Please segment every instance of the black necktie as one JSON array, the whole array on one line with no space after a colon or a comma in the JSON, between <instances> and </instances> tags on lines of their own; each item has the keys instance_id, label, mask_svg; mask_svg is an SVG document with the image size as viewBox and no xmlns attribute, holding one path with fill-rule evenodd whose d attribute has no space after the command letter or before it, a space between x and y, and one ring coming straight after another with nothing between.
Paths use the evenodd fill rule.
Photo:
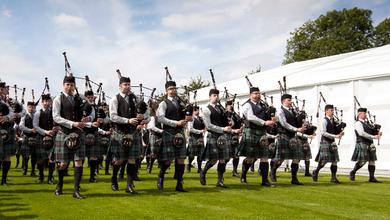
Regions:
<instances>
[{"instance_id":1,"label":"black necktie","mask_svg":"<svg viewBox=\"0 0 390 220\"><path fill-rule=\"evenodd\" d=\"M73 105L74 105L74 97L71 95L69 95L68 98L69 102Z\"/></svg>"}]
</instances>

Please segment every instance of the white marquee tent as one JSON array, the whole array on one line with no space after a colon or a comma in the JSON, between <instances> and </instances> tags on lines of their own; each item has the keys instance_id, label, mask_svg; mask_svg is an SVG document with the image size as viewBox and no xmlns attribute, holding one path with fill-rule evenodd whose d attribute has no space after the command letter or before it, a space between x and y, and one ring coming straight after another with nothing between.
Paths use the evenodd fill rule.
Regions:
<instances>
[{"instance_id":1,"label":"white marquee tent","mask_svg":"<svg viewBox=\"0 0 390 220\"><path fill-rule=\"evenodd\" d=\"M347 127L343 138L339 147L340 158L339 167L344 168L352 168L354 164L351 160L352 152L353 154L355 137L353 128L354 122L354 96L357 96L362 106L367 107L372 114L376 115L377 123L382 125L382 129L383 135L377 150L378 159L377 164L377 169L384 170L390 170L390 120L386 117L390 117L390 45L380 47L332 56L300 62L290 64L279 67L251 75L249 77L253 85L258 87L269 96L273 96L275 108L280 106L280 97L278 81L286 75L288 92L294 96L306 100L306 105L305 109L308 114L313 116L313 124L319 125L324 115L323 110L323 104L320 113L320 118L316 118L317 107L319 99L319 91L323 94L328 104L334 104L338 109L342 109L344 113L343 121L347 123ZM225 86L231 94L237 94L237 101L243 103L248 97L249 90L245 78L243 77L237 79L225 82L217 83L217 88L223 91ZM197 101L200 106L207 104L208 100L208 92L211 87L207 87L197 91ZM311 147L313 159L318 151L319 141L319 137L312 141ZM223 73L219 73L217 69L214 69L215 77L217 81L221 81Z\"/></svg>"}]
</instances>

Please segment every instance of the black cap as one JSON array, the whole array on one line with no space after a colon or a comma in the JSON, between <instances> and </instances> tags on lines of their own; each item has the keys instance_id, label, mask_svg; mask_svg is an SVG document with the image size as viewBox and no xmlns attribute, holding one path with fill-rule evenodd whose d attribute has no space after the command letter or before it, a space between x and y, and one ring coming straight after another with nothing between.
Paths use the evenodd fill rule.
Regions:
<instances>
[{"instance_id":1,"label":"black cap","mask_svg":"<svg viewBox=\"0 0 390 220\"><path fill-rule=\"evenodd\" d=\"M193 108L194 112L195 111L199 110L199 106L198 105L194 105Z\"/></svg>"},{"instance_id":2,"label":"black cap","mask_svg":"<svg viewBox=\"0 0 390 220\"><path fill-rule=\"evenodd\" d=\"M71 76L65 76L63 82L64 83L75 83L75 77Z\"/></svg>"},{"instance_id":3,"label":"black cap","mask_svg":"<svg viewBox=\"0 0 390 220\"><path fill-rule=\"evenodd\" d=\"M362 108L361 106L358 110L358 112L362 112L366 113L367 112L367 108Z\"/></svg>"},{"instance_id":4,"label":"black cap","mask_svg":"<svg viewBox=\"0 0 390 220\"><path fill-rule=\"evenodd\" d=\"M6 87L6 83L4 82L0 82L0 88L5 88Z\"/></svg>"},{"instance_id":5,"label":"black cap","mask_svg":"<svg viewBox=\"0 0 390 220\"><path fill-rule=\"evenodd\" d=\"M27 104L27 106L36 106L35 103L36 102L28 101Z\"/></svg>"},{"instance_id":6,"label":"black cap","mask_svg":"<svg viewBox=\"0 0 390 220\"><path fill-rule=\"evenodd\" d=\"M219 90L217 89L210 89L209 94L210 97L213 93L214 94L219 95Z\"/></svg>"},{"instance_id":7,"label":"black cap","mask_svg":"<svg viewBox=\"0 0 390 220\"><path fill-rule=\"evenodd\" d=\"M169 87L176 87L176 82L174 81L167 81L165 84L165 89L167 89Z\"/></svg>"},{"instance_id":8,"label":"black cap","mask_svg":"<svg viewBox=\"0 0 390 220\"><path fill-rule=\"evenodd\" d=\"M119 80L119 84L126 83L130 83L130 81L131 81L129 77L125 77L121 76Z\"/></svg>"},{"instance_id":9,"label":"black cap","mask_svg":"<svg viewBox=\"0 0 390 220\"><path fill-rule=\"evenodd\" d=\"M334 109L334 106L331 104L327 104L325 107L325 111L329 109Z\"/></svg>"},{"instance_id":10,"label":"black cap","mask_svg":"<svg viewBox=\"0 0 390 220\"><path fill-rule=\"evenodd\" d=\"M93 96L94 94L92 90L88 90L84 92L84 96Z\"/></svg>"},{"instance_id":11,"label":"black cap","mask_svg":"<svg viewBox=\"0 0 390 220\"><path fill-rule=\"evenodd\" d=\"M50 94L43 94L41 97L42 100L50 100L51 98Z\"/></svg>"},{"instance_id":12,"label":"black cap","mask_svg":"<svg viewBox=\"0 0 390 220\"><path fill-rule=\"evenodd\" d=\"M286 93L281 96L281 101L285 100L286 99L292 99L292 95Z\"/></svg>"},{"instance_id":13,"label":"black cap","mask_svg":"<svg viewBox=\"0 0 390 220\"><path fill-rule=\"evenodd\" d=\"M259 92L260 91L258 87L250 87L250 93L257 92Z\"/></svg>"}]
</instances>

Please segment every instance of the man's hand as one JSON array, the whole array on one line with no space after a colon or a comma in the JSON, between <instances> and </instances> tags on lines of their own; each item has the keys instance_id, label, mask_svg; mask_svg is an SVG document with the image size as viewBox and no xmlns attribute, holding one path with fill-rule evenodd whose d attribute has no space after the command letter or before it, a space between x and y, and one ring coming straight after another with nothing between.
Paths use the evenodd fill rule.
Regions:
<instances>
[{"instance_id":1,"label":"man's hand","mask_svg":"<svg viewBox=\"0 0 390 220\"><path fill-rule=\"evenodd\" d=\"M144 120L144 115L142 114L137 114L136 118L138 118L136 119L140 121Z\"/></svg>"},{"instance_id":2,"label":"man's hand","mask_svg":"<svg viewBox=\"0 0 390 220\"><path fill-rule=\"evenodd\" d=\"M298 128L297 132L303 133L305 129L304 127L300 127L302 128Z\"/></svg>"},{"instance_id":3,"label":"man's hand","mask_svg":"<svg viewBox=\"0 0 390 220\"><path fill-rule=\"evenodd\" d=\"M229 133L230 133L232 129L231 128L230 126L225 126L227 127L224 127L223 131Z\"/></svg>"},{"instance_id":4,"label":"man's hand","mask_svg":"<svg viewBox=\"0 0 390 220\"><path fill-rule=\"evenodd\" d=\"M128 121L128 123L134 125L134 126L138 125L138 119L136 118L130 118Z\"/></svg>"},{"instance_id":5,"label":"man's hand","mask_svg":"<svg viewBox=\"0 0 390 220\"><path fill-rule=\"evenodd\" d=\"M177 121L177 125L180 127L185 127L185 126L187 122L186 120L179 120L181 121Z\"/></svg>"},{"instance_id":6,"label":"man's hand","mask_svg":"<svg viewBox=\"0 0 390 220\"><path fill-rule=\"evenodd\" d=\"M87 117L83 117L81 120L81 122L86 123L91 121L90 117L88 115Z\"/></svg>"},{"instance_id":7,"label":"man's hand","mask_svg":"<svg viewBox=\"0 0 390 220\"><path fill-rule=\"evenodd\" d=\"M74 129L75 128L81 129L85 127L85 124L82 122L74 122L73 125Z\"/></svg>"},{"instance_id":8,"label":"man's hand","mask_svg":"<svg viewBox=\"0 0 390 220\"><path fill-rule=\"evenodd\" d=\"M266 120L264 124L267 126L271 126L275 124L275 121L271 120L267 120L267 122Z\"/></svg>"}]
</instances>

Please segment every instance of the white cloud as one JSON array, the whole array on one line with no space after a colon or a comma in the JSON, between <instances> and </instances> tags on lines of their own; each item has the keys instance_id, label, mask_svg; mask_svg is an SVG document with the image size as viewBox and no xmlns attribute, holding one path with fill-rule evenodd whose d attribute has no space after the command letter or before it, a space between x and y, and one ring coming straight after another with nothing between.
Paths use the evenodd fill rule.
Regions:
<instances>
[{"instance_id":1,"label":"white cloud","mask_svg":"<svg viewBox=\"0 0 390 220\"><path fill-rule=\"evenodd\" d=\"M72 28L83 27L87 26L87 21L83 18L78 16L70 15L63 13L60 14L53 17L53 19L54 23L62 27L68 28Z\"/></svg>"},{"instance_id":2,"label":"white cloud","mask_svg":"<svg viewBox=\"0 0 390 220\"><path fill-rule=\"evenodd\" d=\"M12 17L12 12L11 11L7 9L3 9L1 13L3 16L8 18Z\"/></svg>"}]
</instances>

